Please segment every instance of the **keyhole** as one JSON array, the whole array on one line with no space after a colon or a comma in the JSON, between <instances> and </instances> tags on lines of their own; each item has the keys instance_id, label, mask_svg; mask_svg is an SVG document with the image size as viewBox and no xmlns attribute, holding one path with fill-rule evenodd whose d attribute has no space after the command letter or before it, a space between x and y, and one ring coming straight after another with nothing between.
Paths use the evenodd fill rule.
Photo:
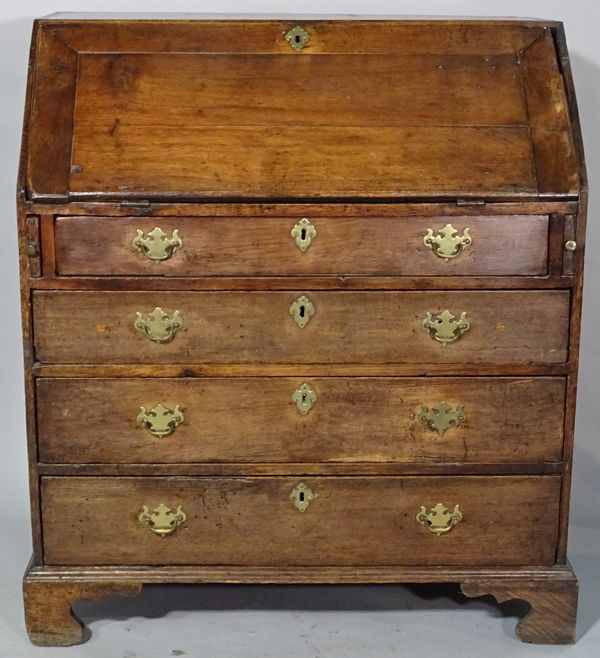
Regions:
<instances>
[{"instance_id":1,"label":"keyhole","mask_svg":"<svg viewBox=\"0 0 600 658\"><path fill-rule=\"evenodd\" d=\"M306 392L305 394L304 392L302 395L302 402L306 402L307 396Z\"/></svg>"},{"instance_id":2,"label":"keyhole","mask_svg":"<svg viewBox=\"0 0 600 658\"><path fill-rule=\"evenodd\" d=\"M306 238L306 229L303 228L301 231L301 240L303 240L303 242Z\"/></svg>"},{"instance_id":3,"label":"keyhole","mask_svg":"<svg viewBox=\"0 0 600 658\"><path fill-rule=\"evenodd\" d=\"M305 494L304 492L300 492L299 494L299 498L300 502L304 502L305 500Z\"/></svg>"},{"instance_id":4,"label":"keyhole","mask_svg":"<svg viewBox=\"0 0 600 658\"><path fill-rule=\"evenodd\" d=\"M305 316L305 306L303 305L301 306L300 307L299 314L301 318L304 318Z\"/></svg>"},{"instance_id":5,"label":"keyhole","mask_svg":"<svg viewBox=\"0 0 600 658\"><path fill-rule=\"evenodd\" d=\"M298 33L295 37L295 42L299 44L301 42L301 38L299 34Z\"/></svg>"}]
</instances>

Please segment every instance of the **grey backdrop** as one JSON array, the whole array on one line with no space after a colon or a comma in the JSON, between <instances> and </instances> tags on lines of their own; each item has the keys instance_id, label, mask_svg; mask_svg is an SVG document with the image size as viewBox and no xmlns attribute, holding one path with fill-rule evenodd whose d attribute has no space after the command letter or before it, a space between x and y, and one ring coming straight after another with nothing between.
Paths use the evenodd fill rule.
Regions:
<instances>
[{"instance_id":1,"label":"grey backdrop","mask_svg":"<svg viewBox=\"0 0 600 658\"><path fill-rule=\"evenodd\" d=\"M600 447L596 430L600 425L599 375L600 333L600 222L595 221L598 204L594 181L600 180L600 131L597 120L600 109L600 3L596 0L510 0L482 2L464 0L417 2L394 0L297 0L209 1L115 0L70 2L66 0L5 2L0 7L0 411L0 655L15 658L27 656L148 658L178 655L212 658L357 658L403 656L481 656L505 658L509 651L514 656L599 656L600 639ZM468 601L458 597L454 587L247 588L239 587L175 587L145 588L143 596L133 601L115 599L106 604L81 603L77 608L90 623L95 636L89 644L69 649L40 649L29 646L23 627L19 580L29 558L31 541L28 514L20 325L14 199L28 53L32 18L58 10L81 11L178 11L248 13L431 15L495 16L508 15L556 19L565 21L583 127L589 178L592 189L589 212L581 372L579 394L570 547L569 555L581 580L579 643L573 647L538 647L519 644L512 636L517 606L508 603L500 612L489 600Z\"/></svg>"}]
</instances>

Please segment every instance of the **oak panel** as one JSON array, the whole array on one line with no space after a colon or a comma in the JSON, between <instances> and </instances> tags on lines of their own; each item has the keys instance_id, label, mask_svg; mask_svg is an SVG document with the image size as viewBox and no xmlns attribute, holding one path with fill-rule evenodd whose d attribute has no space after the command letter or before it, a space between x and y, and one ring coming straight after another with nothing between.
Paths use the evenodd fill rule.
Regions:
<instances>
[{"instance_id":1,"label":"oak panel","mask_svg":"<svg viewBox=\"0 0 600 658\"><path fill-rule=\"evenodd\" d=\"M173 195L179 198L255 198L276 199L422 197L489 195L532 195L536 189L533 154L528 129L524 126L464 127L353 127L259 126L198 127L182 130L175 126L159 124L151 128L152 139L148 139L149 128L143 126L122 125L115 131L112 126L94 126L76 124L73 137L73 164L70 187L74 199L92 193L122 198L132 194L145 197Z\"/></svg>"},{"instance_id":2,"label":"oak panel","mask_svg":"<svg viewBox=\"0 0 600 658\"><path fill-rule=\"evenodd\" d=\"M85 54L80 59L77 91L76 122L81 125L112 126L115 133L128 126L175 125L183 130L206 126L265 126L278 125L347 126L454 125L471 126L527 124L527 117L517 56L427 55L344 55L285 57L279 55L219 54L203 57L191 54L102 54ZM443 103L431 103L435 96L445 99Z\"/></svg>"},{"instance_id":3,"label":"oak panel","mask_svg":"<svg viewBox=\"0 0 600 658\"><path fill-rule=\"evenodd\" d=\"M37 379L39 453L41 462L81 463L292 462L414 462L512 463L561 460L565 395L565 378L332 378L294 377L258 377L187 379ZM185 420L171 435L159 439L135 422L142 405L148 411L159 403L171 409L180 406ZM430 408L445 400L453 409L463 404L466 420L440 434L419 418L423 407ZM306 381L318 397L309 412L303 416L292 400L292 393Z\"/></svg>"},{"instance_id":4,"label":"oak panel","mask_svg":"<svg viewBox=\"0 0 600 658\"><path fill-rule=\"evenodd\" d=\"M269 566L333 565L442 565L446 566L525 565L547 566L555 562L560 486L560 476L426 477L308 477L302 481L318 495L303 514L290 501L290 493L300 482L299 478L145 478L43 477L42 481L45 563L49 565L126 565L181 564ZM162 503L170 507L182 506L188 520L173 534L161 539L136 519L144 504L152 509ZM428 509L441 501L447 506L460 505L464 520L443 536L436 536L414 519L423 504Z\"/></svg>"},{"instance_id":5,"label":"oak panel","mask_svg":"<svg viewBox=\"0 0 600 658\"><path fill-rule=\"evenodd\" d=\"M551 35L548 31L543 37L535 41L523 54L523 74L524 88L536 159L536 172L540 194L551 194L559 190L572 194L577 192L580 184L577 169L575 150L564 83L555 54L555 44Z\"/></svg>"}]
</instances>

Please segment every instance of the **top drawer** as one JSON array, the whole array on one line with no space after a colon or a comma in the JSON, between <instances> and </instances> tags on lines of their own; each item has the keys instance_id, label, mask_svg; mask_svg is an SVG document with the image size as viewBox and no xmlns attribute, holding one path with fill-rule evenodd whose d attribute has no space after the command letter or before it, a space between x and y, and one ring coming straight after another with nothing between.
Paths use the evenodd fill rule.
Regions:
<instances>
[{"instance_id":1,"label":"top drawer","mask_svg":"<svg viewBox=\"0 0 600 658\"><path fill-rule=\"evenodd\" d=\"M56 220L55 234L57 273L64 276L275 276L316 275L412 276L543 275L547 272L548 248L548 216L407 217L307 217L160 217L148 218L126 217L61 217Z\"/></svg>"}]
</instances>

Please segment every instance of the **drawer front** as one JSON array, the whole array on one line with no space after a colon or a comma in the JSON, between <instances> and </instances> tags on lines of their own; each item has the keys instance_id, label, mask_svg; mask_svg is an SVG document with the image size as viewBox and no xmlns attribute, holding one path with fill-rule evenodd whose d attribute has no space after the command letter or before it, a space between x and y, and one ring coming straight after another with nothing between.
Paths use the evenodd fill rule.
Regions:
<instances>
[{"instance_id":1,"label":"drawer front","mask_svg":"<svg viewBox=\"0 0 600 658\"><path fill-rule=\"evenodd\" d=\"M422 477L313 477L302 480L295 478L148 478L42 477L42 508L45 563L53 565L146 565L166 564L291 566L296 565L434 565L552 565L555 560L560 493L560 476ZM449 515L457 505L462 518L454 526ZM436 520L430 510L440 502L449 512L440 509ZM422 523L416 517L423 510ZM159 535L175 528L171 534Z\"/></svg>"},{"instance_id":2,"label":"drawer front","mask_svg":"<svg viewBox=\"0 0 600 658\"><path fill-rule=\"evenodd\" d=\"M39 454L42 462L78 463L288 462L457 462L472 463L557 461L562 457L565 387L563 378L443 378L248 377L242 378L170 379L37 379Z\"/></svg>"},{"instance_id":3,"label":"drawer front","mask_svg":"<svg viewBox=\"0 0 600 658\"><path fill-rule=\"evenodd\" d=\"M326 292L320 291L258 292L57 292L37 291L33 296L36 359L48 363L98 364L115 363L412 363L563 363L567 358L569 291Z\"/></svg>"},{"instance_id":4,"label":"drawer front","mask_svg":"<svg viewBox=\"0 0 600 658\"><path fill-rule=\"evenodd\" d=\"M544 275L547 271L548 243L548 216L526 216L452 217L320 217L316 218L254 217L239 218L203 217L152 218L62 217L56 220L56 267L60 275L198 276L389 275L447 276L466 275Z\"/></svg>"}]
</instances>

